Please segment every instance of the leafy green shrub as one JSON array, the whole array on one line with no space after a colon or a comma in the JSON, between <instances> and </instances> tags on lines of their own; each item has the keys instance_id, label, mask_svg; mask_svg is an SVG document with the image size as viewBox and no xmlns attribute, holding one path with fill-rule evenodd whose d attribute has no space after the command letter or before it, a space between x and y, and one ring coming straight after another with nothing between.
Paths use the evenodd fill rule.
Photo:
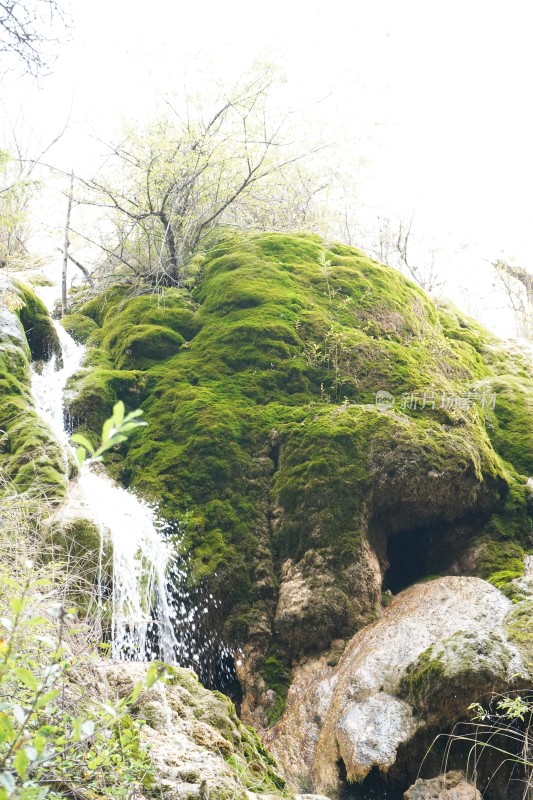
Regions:
<instances>
[{"instance_id":1,"label":"leafy green shrub","mask_svg":"<svg viewBox=\"0 0 533 800\"><path fill-rule=\"evenodd\" d=\"M84 794L118 798L129 798L132 787L149 792L155 781L149 752L141 746L140 725L129 713L144 689L166 674L163 665L155 663L150 666L145 681L136 684L129 695L113 703L99 702L86 696L82 683L89 664L84 652L94 653L94 633L87 622L76 626L73 610L68 608L69 577L63 567L44 553L46 538L40 529L41 516L47 507L42 497L35 506L29 497L4 491L0 496L0 675L0 800L39 800L59 794L76 795L76 787L83 786ZM125 413L123 402L114 406L113 416L104 424L100 446L94 447L86 440L79 441L78 460L82 463L88 451L94 461L100 460L104 452L127 439L128 432L142 423L137 418L142 412ZM86 638L82 648L78 642Z\"/></svg>"},{"instance_id":2,"label":"leafy green shrub","mask_svg":"<svg viewBox=\"0 0 533 800\"><path fill-rule=\"evenodd\" d=\"M28 546L11 549L11 556L3 560L0 570L0 738L0 800L31 800L48 797L51 792L72 792L74 787L80 786L108 797L125 798L133 785L149 790L155 781L148 752L140 746L140 724L128 713L146 684L150 686L165 672L161 665L152 664L145 683L137 684L129 696L114 703L99 703L86 697L79 681L88 666L83 654L77 654L76 639L84 633L83 626L77 625L70 609L65 607L60 564L39 566L38 549L36 544L36 560L23 558L28 552ZM120 776L128 774L128 786Z\"/></svg>"}]
</instances>

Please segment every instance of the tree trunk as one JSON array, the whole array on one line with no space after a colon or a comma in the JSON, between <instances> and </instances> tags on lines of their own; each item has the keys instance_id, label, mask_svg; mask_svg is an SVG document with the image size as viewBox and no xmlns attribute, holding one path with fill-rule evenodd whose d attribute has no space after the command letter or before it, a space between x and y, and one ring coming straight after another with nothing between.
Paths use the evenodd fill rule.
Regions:
<instances>
[{"instance_id":1,"label":"tree trunk","mask_svg":"<svg viewBox=\"0 0 533 800\"><path fill-rule=\"evenodd\" d=\"M165 212L161 211L159 216L164 229L164 243L168 245L169 259L169 263L170 269L164 271L164 283L175 283L179 285L181 280L181 271L178 263L177 248L173 230Z\"/></svg>"},{"instance_id":2,"label":"tree trunk","mask_svg":"<svg viewBox=\"0 0 533 800\"><path fill-rule=\"evenodd\" d=\"M64 316L67 312L67 271L69 256L69 252L70 242L69 237L70 221L73 198L74 171L71 171L70 184L68 198L67 210L64 239L63 258L61 302L62 307L61 312L61 316Z\"/></svg>"}]
</instances>

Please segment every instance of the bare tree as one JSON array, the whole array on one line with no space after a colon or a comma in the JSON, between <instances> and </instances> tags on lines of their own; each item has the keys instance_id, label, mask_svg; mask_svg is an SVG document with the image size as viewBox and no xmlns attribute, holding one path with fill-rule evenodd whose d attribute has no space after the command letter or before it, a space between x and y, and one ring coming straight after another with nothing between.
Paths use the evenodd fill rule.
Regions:
<instances>
[{"instance_id":1,"label":"bare tree","mask_svg":"<svg viewBox=\"0 0 533 800\"><path fill-rule=\"evenodd\" d=\"M52 58L50 45L57 42L55 27L56 23L65 24L65 14L56 0L0 0L0 52L12 57L15 62L22 65L24 72L35 76L45 71L49 66Z\"/></svg>"},{"instance_id":2,"label":"bare tree","mask_svg":"<svg viewBox=\"0 0 533 800\"><path fill-rule=\"evenodd\" d=\"M270 91L275 79L269 68L229 95L225 95L207 116L202 109L187 106L183 115L169 102L166 115L141 132L129 130L120 143L106 145L108 156L105 168L89 179L77 178L85 192L85 203L108 210L114 227L114 238L109 235L102 245L108 261L146 278L156 285L180 284L184 277L184 265L199 244L217 224L226 223L254 224L280 187L287 170L303 158L282 135L287 116L272 120L268 107ZM258 187L274 175L280 179L276 187L271 180L270 191L262 194ZM308 149L305 155L318 151L318 147Z\"/></svg>"},{"instance_id":3,"label":"bare tree","mask_svg":"<svg viewBox=\"0 0 533 800\"><path fill-rule=\"evenodd\" d=\"M418 244L416 256L414 250L413 215L407 220L400 219L395 225L390 219L378 218L377 258L382 262L394 267L413 280L426 291L431 294L437 291L443 284L436 262L437 251L434 247Z\"/></svg>"},{"instance_id":4,"label":"bare tree","mask_svg":"<svg viewBox=\"0 0 533 800\"><path fill-rule=\"evenodd\" d=\"M67 202L67 209L64 234L64 239L63 260L61 285L62 289L61 296L61 315L64 316L67 312L67 274L69 257L70 239L70 232L71 216L73 200L74 177L74 173L72 170L70 181Z\"/></svg>"},{"instance_id":5,"label":"bare tree","mask_svg":"<svg viewBox=\"0 0 533 800\"><path fill-rule=\"evenodd\" d=\"M228 208L225 217L227 221L235 226L267 231L283 231L306 230L326 234L327 230L323 193L331 187L333 179L330 175L316 175L305 165L297 162L289 165L289 169L276 170L257 184L251 192L245 194L242 202L238 199Z\"/></svg>"},{"instance_id":6,"label":"bare tree","mask_svg":"<svg viewBox=\"0 0 533 800\"><path fill-rule=\"evenodd\" d=\"M520 336L533 340L533 271L524 267L511 264L501 259L497 259L492 264L505 290L517 324L517 331Z\"/></svg>"},{"instance_id":7,"label":"bare tree","mask_svg":"<svg viewBox=\"0 0 533 800\"><path fill-rule=\"evenodd\" d=\"M29 237L28 212L38 184L35 173L45 156L62 137L68 125L68 119L57 135L36 153L30 154L33 147L18 134L13 125L7 134L1 134L5 144L0 146L0 267L18 268L27 256L27 241Z\"/></svg>"}]
</instances>

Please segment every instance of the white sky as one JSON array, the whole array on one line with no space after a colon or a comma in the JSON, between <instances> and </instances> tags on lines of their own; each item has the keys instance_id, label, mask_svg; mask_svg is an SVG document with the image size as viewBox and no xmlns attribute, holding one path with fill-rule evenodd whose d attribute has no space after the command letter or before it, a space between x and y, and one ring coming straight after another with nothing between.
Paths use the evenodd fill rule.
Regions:
<instances>
[{"instance_id":1,"label":"white sky","mask_svg":"<svg viewBox=\"0 0 533 800\"><path fill-rule=\"evenodd\" d=\"M276 0L260 3L228 0L224 3L120 0L70 0L75 27L71 43L63 48L52 75L42 81L42 89L29 91L13 80L4 81L4 96L12 117L24 97L25 115L44 138L61 127L72 101L71 126L79 135L69 134L58 144L52 160L68 169L85 167L96 145L83 132L111 133L121 116L141 118L161 94L200 82L198 64L221 80L232 81L260 55L281 66L288 78L282 102L300 108L312 104L304 114L306 129L336 140L339 146L323 156L342 168L354 190L359 218L371 220L379 213L394 217L415 212L416 229L432 238L450 254L448 292L460 304L472 310L484 309L485 323L494 324L494 308L503 303L492 288L484 258L505 257L532 264L533 116L530 103L533 56L529 7L523 0L508 2L401 0L307 2ZM501 332L506 331L506 317L497 314Z\"/></svg>"}]
</instances>

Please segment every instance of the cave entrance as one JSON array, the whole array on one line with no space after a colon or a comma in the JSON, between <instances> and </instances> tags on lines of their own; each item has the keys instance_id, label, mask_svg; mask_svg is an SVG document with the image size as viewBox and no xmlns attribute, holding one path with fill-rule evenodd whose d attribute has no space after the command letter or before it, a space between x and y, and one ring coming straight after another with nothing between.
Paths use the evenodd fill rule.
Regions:
<instances>
[{"instance_id":1,"label":"cave entrance","mask_svg":"<svg viewBox=\"0 0 533 800\"><path fill-rule=\"evenodd\" d=\"M435 565L433 555L435 534L426 528L420 528L396 533L388 538L387 545L387 558L389 565L383 580L383 590L396 594L409 586L433 573L439 572Z\"/></svg>"},{"instance_id":2,"label":"cave entrance","mask_svg":"<svg viewBox=\"0 0 533 800\"><path fill-rule=\"evenodd\" d=\"M339 766L339 773L342 783L342 788L339 795L340 800L402 800L405 790L409 787L402 785L403 786L392 785L388 782L386 776L375 767L372 770L362 782L356 783L348 783L346 780L346 771L341 759Z\"/></svg>"}]
</instances>

